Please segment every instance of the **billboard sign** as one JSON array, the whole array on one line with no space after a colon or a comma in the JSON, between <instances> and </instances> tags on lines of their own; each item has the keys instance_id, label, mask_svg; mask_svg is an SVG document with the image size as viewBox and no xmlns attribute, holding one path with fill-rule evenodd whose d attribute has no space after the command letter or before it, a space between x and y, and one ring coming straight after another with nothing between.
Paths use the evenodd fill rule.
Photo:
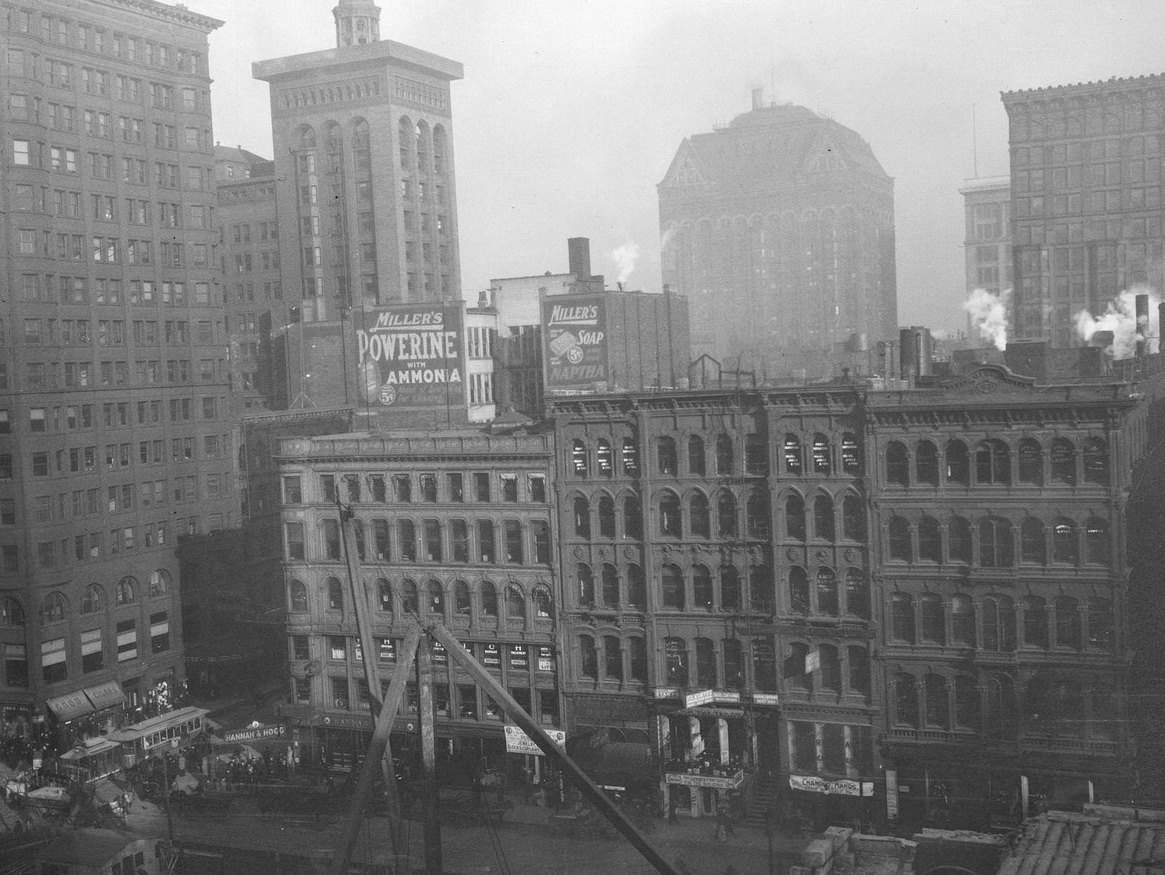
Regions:
<instances>
[{"instance_id":1,"label":"billboard sign","mask_svg":"<svg viewBox=\"0 0 1165 875\"><path fill-rule=\"evenodd\" d=\"M594 388L594 384L608 381L607 333L605 303L600 295L571 296L546 296L541 299L543 336L545 345L546 385L548 390L589 390Z\"/></svg>"},{"instance_id":2,"label":"billboard sign","mask_svg":"<svg viewBox=\"0 0 1165 875\"><path fill-rule=\"evenodd\" d=\"M504 728L507 753L514 753L539 756L543 756L544 752L519 726L505 723ZM564 730L552 729L547 729L546 732L558 747L565 749L566 734Z\"/></svg>"},{"instance_id":3,"label":"billboard sign","mask_svg":"<svg viewBox=\"0 0 1165 875\"><path fill-rule=\"evenodd\" d=\"M362 392L367 403L385 407L412 408L434 408L465 405L464 333L460 303L436 303L390 306L365 311L356 333Z\"/></svg>"}]
</instances>

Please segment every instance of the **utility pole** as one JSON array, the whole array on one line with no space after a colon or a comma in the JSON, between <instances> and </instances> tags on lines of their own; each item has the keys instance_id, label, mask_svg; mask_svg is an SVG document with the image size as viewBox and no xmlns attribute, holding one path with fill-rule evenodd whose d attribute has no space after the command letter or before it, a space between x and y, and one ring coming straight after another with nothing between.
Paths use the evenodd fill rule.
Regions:
<instances>
[{"instance_id":1,"label":"utility pole","mask_svg":"<svg viewBox=\"0 0 1165 875\"><path fill-rule=\"evenodd\" d=\"M427 635L419 643L417 655L417 669L419 698L419 726L421 739L424 780L424 817L423 826L425 850L425 875L442 875L443 866L442 862L441 831L439 819L435 748L435 712L433 699L431 641Z\"/></svg>"}]
</instances>

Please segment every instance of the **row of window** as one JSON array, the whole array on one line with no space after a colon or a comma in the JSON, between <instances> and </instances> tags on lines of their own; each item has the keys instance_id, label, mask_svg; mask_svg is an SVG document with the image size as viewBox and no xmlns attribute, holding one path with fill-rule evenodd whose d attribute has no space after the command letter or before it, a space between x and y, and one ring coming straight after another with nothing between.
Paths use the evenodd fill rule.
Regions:
<instances>
[{"instance_id":1,"label":"row of window","mask_svg":"<svg viewBox=\"0 0 1165 875\"><path fill-rule=\"evenodd\" d=\"M106 668L108 659L106 630L100 627L81 631L75 640L72 659L75 672L79 655L81 674L87 674ZM56 683L68 679L70 659L68 640L63 636L41 640L40 650L41 680L45 683ZM29 686L28 654L24 643L4 642L0 647L3 658L3 681L8 687L23 688ZM137 618L117 621L113 638L117 663L129 662L139 657L139 632ZM150 655L168 652L171 646L168 611L150 613L148 628Z\"/></svg>"},{"instance_id":2,"label":"row of window","mask_svg":"<svg viewBox=\"0 0 1165 875\"><path fill-rule=\"evenodd\" d=\"M1082 525L1066 517L1058 517L1049 525L1036 517L1027 517L1018 524L1006 518L990 516L981 518L974 524L966 518L955 516L941 522L933 517L922 515L915 522L895 514L888 522L889 557L893 561L955 562L971 564L974 560L982 567L1013 567L1017 561L1016 540L1019 546L1018 563L1044 565L1049 563L1109 565L1112 553L1108 522L1098 517L1089 517Z\"/></svg>"},{"instance_id":3,"label":"row of window","mask_svg":"<svg viewBox=\"0 0 1165 875\"><path fill-rule=\"evenodd\" d=\"M507 582L500 597L498 585L488 580L469 582L459 579L447 583L432 578L420 585L407 577L395 585L385 578L375 580L374 609L377 613L447 618L457 617L499 619L502 607L506 620L523 621L529 620L527 587L515 581ZM328 577L318 592L322 608L329 611L343 611L347 589L338 578ZM553 603L549 588L540 583L529 588L529 601L533 608L533 618L540 621L553 619ZM308 585L294 578L289 584L289 607L292 612L307 612L312 608Z\"/></svg>"},{"instance_id":4,"label":"row of window","mask_svg":"<svg viewBox=\"0 0 1165 875\"><path fill-rule=\"evenodd\" d=\"M146 185L152 182L158 188L196 192L209 191L213 185L213 172L212 168L196 165L179 165L166 162L154 162L151 175L147 173L148 167L145 160L128 157L118 157L110 153L90 152L84 154L75 148L25 139L13 138L11 152L12 166L32 168L73 175L81 173L82 162L90 180L120 180L132 184ZM94 257L94 261L118 261L118 258Z\"/></svg>"},{"instance_id":5,"label":"row of window","mask_svg":"<svg viewBox=\"0 0 1165 875\"><path fill-rule=\"evenodd\" d=\"M343 500L347 503L463 503L470 501L485 503L497 500L507 504L523 502L546 504L548 495L546 475L541 473L511 473L471 472L468 480L463 472L428 473L401 473L391 474L319 474L317 495L307 494L307 501L317 500L330 504ZM302 504L306 498L301 475L288 475L283 477L284 502L288 504Z\"/></svg>"},{"instance_id":6,"label":"row of window","mask_svg":"<svg viewBox=\"0 0 1165 875\"><path fill-rule=\"evenodd\" d=\"M197 282L193 284L193 294L188 296L186 282L179 280L130 279L124 286L120 278L95 277L91 289L88 277L50 274L22 273L16 279L19 300L72 305L96 305L119 306L123 304L175 307L208 306L220 303L209 283ZM56 260L84 261L84 236L56 234ZM89 320L85 319L61 320L61 342L68 344L88 344L90 335ZM189 343L188 323L184 321L166 321L166 341L173 343ZM200 343L211 343L215 335L203 332L202 327L206 321L198 322ZM72 335L66 334L70 321L75 325ZM222 335L221 322L217 335Z\"/></svg>"},{"instance_id":7,"label":"row of window","mask_svg":"<svg viewBox=\"0 0 1165 875\"><path fill-rule=\"evenodd\" d=\"M782 678L787 691L793 690L811 694L818 690L838 695L845 693L866 696L870 693L871 679L869 652L865 646L853 645L842 647L824 643L811 646L803 642L791 642L786 647L787 655L782 664Z\"/></svg>"},{"instance_id":8,"label":"row of window","mask_svg":"<svg viewBox=\"0 0 1165 875\"><path fill-rule=\"evenodd\" d=\"M393 525L388 519L372 519L367 527L364 520L352 520L355 550L360 561L436 562L502 564L551 564L552 558L549 522L542 520L503 520L501 524L501 553L498 552L497 526L493 520L431 519L416 520L398 517ZM339 562L345 558L340 519L326 518L318 521L318 542L313 547L313 557ZM307 557L304 523L288 521L285 525L288 559L303 560Z\"/></svg>"},{"instance_id":9,"label":"row of window","mask_svg":"<svg viewBox=\"0 0 1165 875\"><path fill-rule=\"evenodd\" d=\"M971 452L962 440L950 440L940 449L932 441L922 440L910 447L899 441L888 442L886 449L886 483L906 487L917 485L937 486L941 483L963 485L1009 485L1014 483L1041 486L1053 484L1075 485L1080 483L1108 486L1110 480L1108 444L1101 438L1086 439L1080 448L1066 438L1055 438L1046 446L1034 438L1022 438L1014 446L998 438L981 441Z\"/></svg>"},{"instance_id":10,"label":"row of window","mask_svg":"<svg viewBox=\"0 0 1165 875\"><path fill-rule=\"evenodd\" d=\"M1110 677L1082 678L1076 674L1039 672L1025 683L1021 698L1017 700L1017 685L1011 676L999 673L989 675L983 684L974 675L960 674L950 677L931 672L919 677L905 671L893 675L894 703L893 720L899 726L915 728L956 729L983 731L994 736L1015 737L1021 715L1025 734L1111 739L1117 736L1119 713L1114 686Z\"/></svg>"},{"instance_id":11,"label":"row of window","mask_svg":"<svg viewBox=\"0 0 1165 875\"><path fill-rule=\"evenodd\" d=\"M933 592L917 596L904 592L896 592L891 595L890 639L897 642L973 648L985 651L1011 653L1021 648L1113 651L1115 643L1115 619L1111 599L1092 597L1082 600L1069 596L1059 596L1050 601L1038 596L1027 596L1017 600L1005 595L990 595L976 599L959 592L947 598Z\"/></svg>"},{"instance_id":12,"label":"row of window","mask_svg":"<svg viewBox=\"0 0 1165 875\"><path fill-rule=\"evenodd\" d=\"M94 583L89 584L82 595L78 607L79 614L84 615L102 612L111 607L119 607L136 604L143 589L135 576L125 576L116 583L111 598L100 584ZM43 597L39 609L39 621L42 626L66 620L69 615L69 602L65 594L54 590ZM0 609L0 626L20 627L25 625L26 615L22 601L14 596L5 596ZM156 598L166 595L172 584L172 577L166 569L158 569L151 573L145 592L148 598Z\"/></svg>"}]
</instances>

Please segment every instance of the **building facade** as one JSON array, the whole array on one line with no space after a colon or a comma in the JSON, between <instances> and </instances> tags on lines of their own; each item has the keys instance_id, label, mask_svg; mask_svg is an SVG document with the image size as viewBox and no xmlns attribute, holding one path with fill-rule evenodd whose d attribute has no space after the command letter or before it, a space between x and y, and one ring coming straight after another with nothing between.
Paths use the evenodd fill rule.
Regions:
<instances>
[{"instance_id":1,"label":"building facade","mask_svg":"<svg viewBox=\"0 0 1165 875\"><path fill-rule=\"evenodd\" d=\"M965 289L969 298L978 288L998 297L1012 290L1012 254L1010 177L970 179L960 191L964 199L965 230L964 245ZM969 336L973 336L973 327L969 313L967 327Z\"/></svg>"},{"instance_id":2,"label":"building facade","mask_svg":"<svg viewBox=\"0 0 1165 875\"><path fill-rule=\"evenodd\" d=\"M65 744L118 718L123 704L130 712L166 707L184 680L175 545L181 535L227 527L237 522L226 346L216 242L208 35L222 23L179 6L130 2L47 2L5 5L3 101L5 143L2 222L5 296L0 306L0 556L0 647L3 651L0 699L6 736L44 729L40 742Z\"/></svg>"},{"instance_id":3,"label":"building facade","mask_svg":"<svg viewBox=\"0 0 1165 875\"><path fill-rule=\"evenodd\" d=\"M1161 196L1162 151L1165 147L1165 77L1155 75L1009 92L1001 95L1009 120L1011 202L1014 239L1014 336L1020 339L1048 339L1057 347L1082 345L1074 317L1083 309L1099 317L1118 293L1140 286L1165 287L1162 234L1165 205Z\"/></svg>"},{"instance_id":4,"label":"building facade","mask_svg":"<svg viewBox=\"0 0 1165 875\"><path fill-rule=\"evenodd\" d=\"M658 189L663 283L690 301L693 348L737 367L740 360L777 377L806 367L829 376L839 351L860 346L863 355L854 363L864 365L869 342L896 340L897 321L892 180L883 170L869 146L856 132L800 106L764 105L759 92L754 92L752 109L716 131L692 136L682 143Z\"/></svg>"},{"instance_id":5,"label":"building facade","mask_svg":"<svg viewBox=\"0 0 1165 875\"><path fill-rule=\"evenodd\" d=\"M342 543L340 506L355 513L352 534L362 579L370 595L380 677L387 688L402 639L415 624L443 623L527 710L549 728L560 726L559 660L556 636L557 587L552 552L553 515L551 435L460 430L434 436L420 431L284 439L276 450L281 473L290 705L284 708L302 748L334 767L350 767L366 750L372 727L364 671ZM484 759L501 766L505 749L502 712L441 650L435 651L437 734L444 756L459 759L472 773ZM395 726L394 751L416 750L417 688L412 680Z\"/></svg>"}]
</instances>

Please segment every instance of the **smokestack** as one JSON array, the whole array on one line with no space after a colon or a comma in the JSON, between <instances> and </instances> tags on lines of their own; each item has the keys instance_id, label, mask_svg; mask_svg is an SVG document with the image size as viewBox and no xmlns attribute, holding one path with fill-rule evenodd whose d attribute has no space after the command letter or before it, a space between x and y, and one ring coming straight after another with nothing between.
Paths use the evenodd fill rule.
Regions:
<instances>
[{"instance_id":1,"label":"smokestack","mask_svg":"<svg viewBox=\"0 0 1165 875\"><path fill-rule=\"evenodd\" d=\"M1141 358L1147 353L1147 340L1150 326L1149 317L1149 294L1136 294L1135 299L1135 309L1137 340L1136 345L1136 357Z\"/></svg>"},{"instance_id":2,"label":"smokestack","mask_svg":"<svg viewBox=\"0 0 1165 875\"><path fill-rule=\"evenodd\" d=\"M568 238L569 273L573 273L577 282L585 282L592 279L590 257L589 238L583 237Z\"/></svg>"},{"instance_id":3,"label":"smokestack","mask_svg":"<svg viewBox=\"0 0 1165 875\"><path fill-rule=\"evenodd\" d=\"M763 88L753 88L751 92L752 104L752 110L758 110L763 108Z\"/></svg>"}]
</instances>

